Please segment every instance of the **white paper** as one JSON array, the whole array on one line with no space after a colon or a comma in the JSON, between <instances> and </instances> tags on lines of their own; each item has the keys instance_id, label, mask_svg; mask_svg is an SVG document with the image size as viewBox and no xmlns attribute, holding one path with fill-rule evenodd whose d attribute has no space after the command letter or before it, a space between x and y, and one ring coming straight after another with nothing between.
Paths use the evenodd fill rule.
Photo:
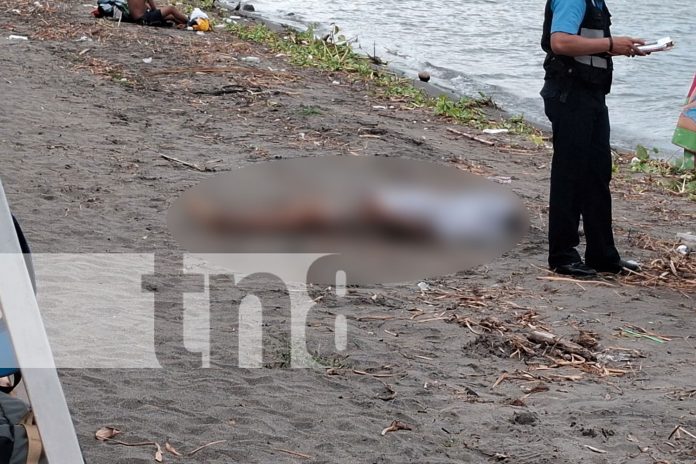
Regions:
<instances>
[{"instance_id":1,"label":"white paper","mask_svg":"<svg viewBox=\"0 0 696 464\"><path fill-rule=\"evenodd\" d=\"M672 49L675 45L673 40L669 36L661 39L653 41L648 42L644 45L636 47L640 51L645 53L649 53L661 51L666 51Z\"/></svg>"}]
</instances>

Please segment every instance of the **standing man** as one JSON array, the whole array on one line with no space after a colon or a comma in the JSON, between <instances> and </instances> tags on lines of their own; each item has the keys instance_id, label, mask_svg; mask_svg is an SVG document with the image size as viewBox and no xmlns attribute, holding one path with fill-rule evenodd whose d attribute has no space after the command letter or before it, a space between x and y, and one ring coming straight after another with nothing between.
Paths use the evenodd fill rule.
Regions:
<instances>
[{"instance_id":1,"label":"standing man","mask_svg":"<svg viewBox=\"0 0 696 464\"><path fill-rule=\"evenodd\" d=\"M638 48L644 41L628 37L612 37L610 32L611 16L604 0L547 0L542 41L542 48L548 54L543 66L546 72L545 83L541 93L545 103L545 112L552 124L554 153L552 162L549 215L549 266L555 272L576 277L592 277L598 272L618 273L625 269L638 270L636 262L622 260L614 244L612 225L611 197L609 187L612 170L610 143L610 126L605 99L611 88L613 67L612 56L620 55L627 56L644 55ZM579 222L582 215L586 243L585 263L576 249L579 243Z\"/></svg>"}]
</instances>

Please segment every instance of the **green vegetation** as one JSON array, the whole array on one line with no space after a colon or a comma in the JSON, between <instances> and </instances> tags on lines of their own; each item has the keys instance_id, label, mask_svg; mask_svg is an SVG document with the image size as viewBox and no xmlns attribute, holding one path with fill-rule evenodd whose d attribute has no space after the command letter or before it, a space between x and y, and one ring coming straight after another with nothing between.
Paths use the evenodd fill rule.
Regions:
<instances>
[{"instance_id":1,"label":"green vegetation","mask_svg":"<svg viewBox=\"0 0 696 464\"><path fill-rule=\"evenodd\" d=\"M655 148L649 151L645 146L638 145L635 153L635 157L631 162L631 169L633 172L646 174L657 178L655 183L675 193L686 195L690 198L696 200L696 170L685 168L685 159L677 159L670 162L663 160L651 158L649 153L658 154L659 150Z\"/></svg>"},{"instance_id":2,"label":"green vegetation","mask_svg":"<svg viewBox=\"0 0 696 464\"><path fill-rule=\"evenodd\" d=\"M318 106L311 106L301 105L299 109L299 115L307 117L310 116L323 114L322 113Z\"/></svg>"},{"instance_id":3,"label":"green vegetation","mask_svg":"<svg viewBox=\"0 0 696 464\"><path fill-rule=\"evenodd\" d=\"M543 144L540 132L524 120L520 115L501 121L489 121L484 108L495 106L491 98L482 94L476 98L464 97L457 101L441 96L437 98L430 97L421 89L413 85L412 81L381 68L375 66L371 58L355 52L346 38L341 34L338 27L334 26L329 34L323 38L316 38L314 26L305 31L287 30L281 34L271 31L266 25L258 23L237 23L228 25L227 29L242 39L263 44L275 52L287 56L290 62L298 66L311 67L334 72L340 71L355 75L373 85L374 90L377 95L391 100L404 102L412 107L431 108L435 114L478 129L491 128L506 128L513 133L527 135L538 146Z\"/></svg>"}]
</instances>

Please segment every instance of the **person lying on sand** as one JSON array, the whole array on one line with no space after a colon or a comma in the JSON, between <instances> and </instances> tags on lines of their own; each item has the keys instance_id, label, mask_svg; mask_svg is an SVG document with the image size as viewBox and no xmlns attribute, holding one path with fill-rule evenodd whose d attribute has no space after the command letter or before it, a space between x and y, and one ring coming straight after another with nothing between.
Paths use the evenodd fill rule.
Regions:
<instances>
[{"instance_id":1,"label":"person lying on sand","mask_svg":"<svg viewBox=\"0 0 696 464\"><path fill-rule=\"evenodd\" d=\"M172 6L166 6L158 9L154 0L98 0L98 6L92 13L93 17L100 18L105 17L117 19L120 21L136 23L149 26L170 26L173 22L180 28L184 28L188 21L187 17Z\"/></svg>"},{"instance_id":2,"label":"person lying on sand","mask_svg":"<svg viewBox=\"0 0 696 464\"><path fill-rule=\"evenodd\" d=\"M166 22L170 21L181 27L185 27L188 21L187 16L180 12L173 6L168 5L160 8L157 7L154 0L128 0L129 15L134 22L149 26L157 26L162 25Z\"/></svg>"},{"instance_id":3,"label":"person lying on sand","mask_svg":"<svg viewBox=\"0 0 696 464\"><path fill-rule=\"evenodd\" d=\"M386 187L360 193L353 201L342 201L341 205L324 198L309 195L279 200L262 207L240 210L223 207L197 195L187 197L185 207L187 216L208 230L220 233L273 234L313 233L346 235L355 238L362 233L375 233L392 238L403 238L433 240L449 243L496 240L514 231L521 230L525 227L524 220L511 204L497 197L467 192L441 192L412 188Z\"/></svg>"},{"instance_id":4,"label":"person lying on sand","mask_svg":"<svg viewBox=\"0 0 696 464\"><path fill-rule=\"evenodd\" d=\"M154 26L159 25L167 21L172 21L178 26L186 27L188 20L186 16L174 7L169 5L158 8L154 0L128 0L128 8L130 11L130 15L133 20L146 26Z\"/></svg>"}]
</instances>

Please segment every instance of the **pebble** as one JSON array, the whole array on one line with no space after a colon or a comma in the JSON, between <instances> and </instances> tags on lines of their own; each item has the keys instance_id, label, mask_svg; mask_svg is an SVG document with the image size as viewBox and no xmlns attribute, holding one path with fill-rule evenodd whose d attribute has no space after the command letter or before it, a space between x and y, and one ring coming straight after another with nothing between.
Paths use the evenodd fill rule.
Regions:
<instances>
[{"instance_id":1,"label":"pebble","mask_svg":"<svg viewBox=\"0 0 696 464\"><path fill-rule=\"evenodd\" d=\"M427 71L423 71L419 72L418 76L420 80L420 81L427 82L429 81L431 76L430 75Z\"/></svg>"},{"instance_id":2,"label":"pebble","mask_svg":"<svg viewBox=\"0 0 696 464\"><path fill-rule=\"evenodd\" d=\"M526 412L515 412L513 416L512 421L517 424L524 425L535 425L538 421L538 417L536 413L530 412L524 411Z\"/></svg>"}]
</instances>

